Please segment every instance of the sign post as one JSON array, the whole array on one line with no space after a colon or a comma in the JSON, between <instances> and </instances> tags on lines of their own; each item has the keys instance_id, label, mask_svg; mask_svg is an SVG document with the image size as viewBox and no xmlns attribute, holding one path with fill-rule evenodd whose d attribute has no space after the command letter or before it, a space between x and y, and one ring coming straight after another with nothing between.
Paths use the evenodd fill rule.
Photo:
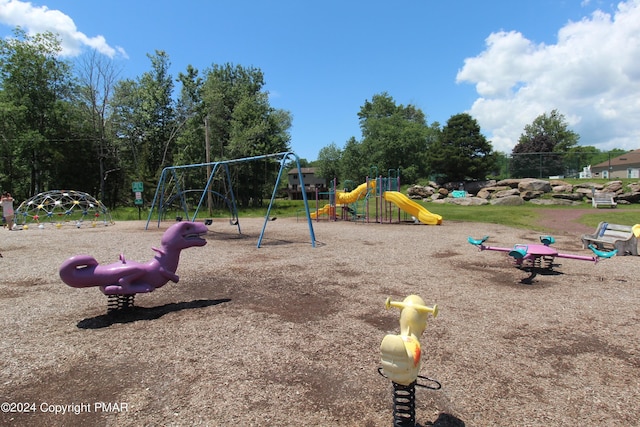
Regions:
<instances>
[{"instance_id":1,"label":"sign post","mask_svg":"<svg viewBox=\"0 0 640 427\"><path fill-rule=\"evenodd\" d=\"M142 191L143 193L143 182L132 182L132 190L135 194L134 205L138 206L139 214L139 221L141 218L141 208L143 204Z\"/></svg>"}]
</instances>

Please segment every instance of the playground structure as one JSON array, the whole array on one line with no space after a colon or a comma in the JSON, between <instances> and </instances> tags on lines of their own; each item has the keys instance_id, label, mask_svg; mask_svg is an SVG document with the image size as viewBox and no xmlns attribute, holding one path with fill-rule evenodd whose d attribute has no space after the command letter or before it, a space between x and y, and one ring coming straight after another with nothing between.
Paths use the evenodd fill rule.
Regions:
<instances>
[{"instance_id":1,"label":"playground structure","mask_svg":"<svg viewBox=\"0 0 640 427\"><path fill-rule=\"evenodd\" d=\"M106 207L92 196L83 192L72 190L53 190L41 193L21 203L15 211L15 220L16 224L26 230L31 224L43 229L46 223L58 227L65 225L72 225L79 228L88 220L93 227L99 224L107 226L114 223Z\"/></svg>"},{"instance_id":2,"label":"playground structure","mask_svg":"<svg viewBox=\"0 0 640 427\"><path fill-rule=\"evenodd\" d=\"M389 170L387 177L378 176L374 178L367 177L365 182L359 185L351 191L336 190L337 184L335 178L332 184L332 189L328 192L329 203L319 208L319 192L316 196L316 210L311 213L311 218L318 220L321 215L327 215L330 220L344 220L383 223L402 222L402 213L411 216L410 222L432 225L440 225L442 221L442 216L433 213L400 192L400 170ZM376 169L372 168L374 176Z\"/></svg>"},{"instance_id":3,"label":"playground structure","mask_svg":"<svg viewBox=\"0 0 640 427\"><path fill-rule=\"evenodd\" d=\"M534 277L538 274L558 274L553 268L558 265L554 263L555 258L561 258L586 261L591 261L595 263L601 258L610 258L616 254L617 250L607 252L598 249L593 245L588 246L596 256L589 256L560 253L555 249L550 246L556 241L552 236L540 236L541 244L517 244L510 248L488 246L483 243L490 237L485 235L482 239L474 239L468 236L468 242L482 251L487 250L505 252L514 259L514 265L519 269L529 273L529 276L521 280L521 283L531 284Z\"/></svg>"},{"instance_id":4,"label":"playground structure","mask_svg":"<svg viewBox=\"0 0 640 427\"><path fill-rule=\"evenodd\" d=\"M72 287L81 288L97 286L109 299L108 303L109 311L133 307L133 299L137 293L147 293L163 286L169 281L178 282L179 276L175 274L178 266L181 251L186 248L206 245L207 241L200 237L207 233L208 229L204 224L192 222L180 222L173 225L165 231L161 240L161 248L151 248L157 253L152 260L146 263L141 263L124 259L124 254L120 254L118 262L106 265L100 265L96 259L89 255L77 255L70 258L63 263L59 269L59 275L63 282Z\"/></svg>"},{"instance_id":5,"label":"playground structure","mask_svg":"<svg viewBox=\"0 0 640 427\"><path fill-rule=\"evenodd\" d=\"M415 386L437 390L441 388L441 384L433 379L418 375L421 365L422 350L419 340L426 327L429 314L436 318L438 313L438 306L427 307L422 298L416 295L409 295L402 302L392 301L389 297L385 302L386 309L393 307L400 309L400 335L389 334L384 337L380 347L381 361L382 367L378 369L379 373L392 381L394 389L393 406L394 426L404 426L411 427L415 426ZM428 381L431 385L419 383L418 378Z\"/></svg>"},{"instance_id":6,"label":"playground structure","mask_svg":"<svg viewBox=\"0 0 640 427\"><path fill-rule=\"evenodd\" d=\"M177 213L176 220L186 219L195 222L200 211L212 202L213 198L230 213L229 223L237 228L238 233L241 234L240 223L237 212L236 196L233 190L233 182L230 166L250 162L276 160L279 165L279 169L257 246L259 248L262 242L277 192L278 187L288 160L294 159L297 167L300 185L304 188L304 183L299 158L295 153L289 152L277 153L223 161L167 167L163 170L158 183L145 228L147 230L155 209L157 213L158 228L169 212L173 211ZM184 174L190 171L200 172L206 168L206 183L203 189L192 189L185 185ZM306 194L303 190L303 196L312 247L315 247L316 242ZM193 210L189 208L189 198L193 199L196 206Z\"/></svg>"}]
</instances>

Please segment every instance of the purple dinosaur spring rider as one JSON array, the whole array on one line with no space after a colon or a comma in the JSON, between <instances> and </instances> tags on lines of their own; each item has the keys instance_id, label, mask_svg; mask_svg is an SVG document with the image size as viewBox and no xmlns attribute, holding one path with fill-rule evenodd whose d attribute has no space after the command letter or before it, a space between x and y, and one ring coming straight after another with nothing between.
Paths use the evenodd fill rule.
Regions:
<instances>
[{"instance_id":1,"label":"purple dinosaur spring rider","mask_svg":"<svg viewBox=\"0 0 640 427\"><path fill-rule=\"evenodd\" d=\"M61 265L59 272L62 281L71 287L80 288L98 286L103 293L108 296L108 312L125 309L133 307L135 294L151 292L170 281L177 283L180 277L176 274L181 250L192 247L206 245L207 241L201 237L207 233L208 229L204 224L193 222L179 222L168 228L162 236L160 248L152 248L156 253L153 259L146 263L125 260L124 255L120 254L120 262L100 266L96 259L89 255L77 255L70 258Z\"/></svg>"}]
</instances>

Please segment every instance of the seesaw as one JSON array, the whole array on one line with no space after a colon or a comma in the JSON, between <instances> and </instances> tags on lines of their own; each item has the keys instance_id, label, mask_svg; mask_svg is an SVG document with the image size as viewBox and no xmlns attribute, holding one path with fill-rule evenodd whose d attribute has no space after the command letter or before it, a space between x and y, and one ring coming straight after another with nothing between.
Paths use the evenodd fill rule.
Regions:
<instances>
[{"instance_id":1,"label":"seesaw","mask_svg":"<svg viewBox=\"0 0 640 427\"><path fill-rule=\"evenodd\" d=\"M552 236L540 236L541 243L527 244L517 244L510 248L490 246L483 244L488 240L489 236L485 236L480 239L474 239L468 236L468 242L473 245L479 248L480 251L487 250L506 252L514 259L516 268L528 272L529 276L521 280L522 283L531 284L534 277L538 274L559 274L554 272L553 267L558 265L554 263L555 258L563 258L577 260L597 262L601 258L605 259L614 256L618 250L608 251L599 250L593 245L588 246L596 256L589 256L573 254L560 253L554 248L550 246L556 241Z\"/></svg>"}]
</instances>

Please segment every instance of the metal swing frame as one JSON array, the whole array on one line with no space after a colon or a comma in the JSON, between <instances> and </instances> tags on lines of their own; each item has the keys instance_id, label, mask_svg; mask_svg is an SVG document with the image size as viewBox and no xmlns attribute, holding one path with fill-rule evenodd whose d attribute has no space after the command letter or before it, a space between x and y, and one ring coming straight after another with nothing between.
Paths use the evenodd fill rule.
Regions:
<instances>
[{"instance_id":1,"label":"metal swing frame","mask_svg":"<svg viewBox=\"0 0 640 427\"><path fill-rule=\"evenodd\" d=\"M304 181L299 158L294 152L282 152L271 154L241 158L231 160L167 167L163 169L157 186L145 228L148 229L155 207L158 211L158 228L164 215L165 203L165 188L167 179L173 178L175 180L182 207L185 213L185 218L189 219L189 215L184 198L184 191L180 191L176 171L181 169L196 168L211 166L212 170L208 178L200 200L190 221L195 221L213 182L213 178L220 167L224 168L231 195L231 205L232 215L237 219L237 208L229 171L229 165L274 158L280 162L280 167L266 214L264 223L256 246L260 249L277 191L287 160L293 158L296 164L300 185L304 190ZM311 244L314 248L316 242L306 192L302 191ZM240 227L239 220L235 221L240 234Z\"/></svg>"}]
</instances>

